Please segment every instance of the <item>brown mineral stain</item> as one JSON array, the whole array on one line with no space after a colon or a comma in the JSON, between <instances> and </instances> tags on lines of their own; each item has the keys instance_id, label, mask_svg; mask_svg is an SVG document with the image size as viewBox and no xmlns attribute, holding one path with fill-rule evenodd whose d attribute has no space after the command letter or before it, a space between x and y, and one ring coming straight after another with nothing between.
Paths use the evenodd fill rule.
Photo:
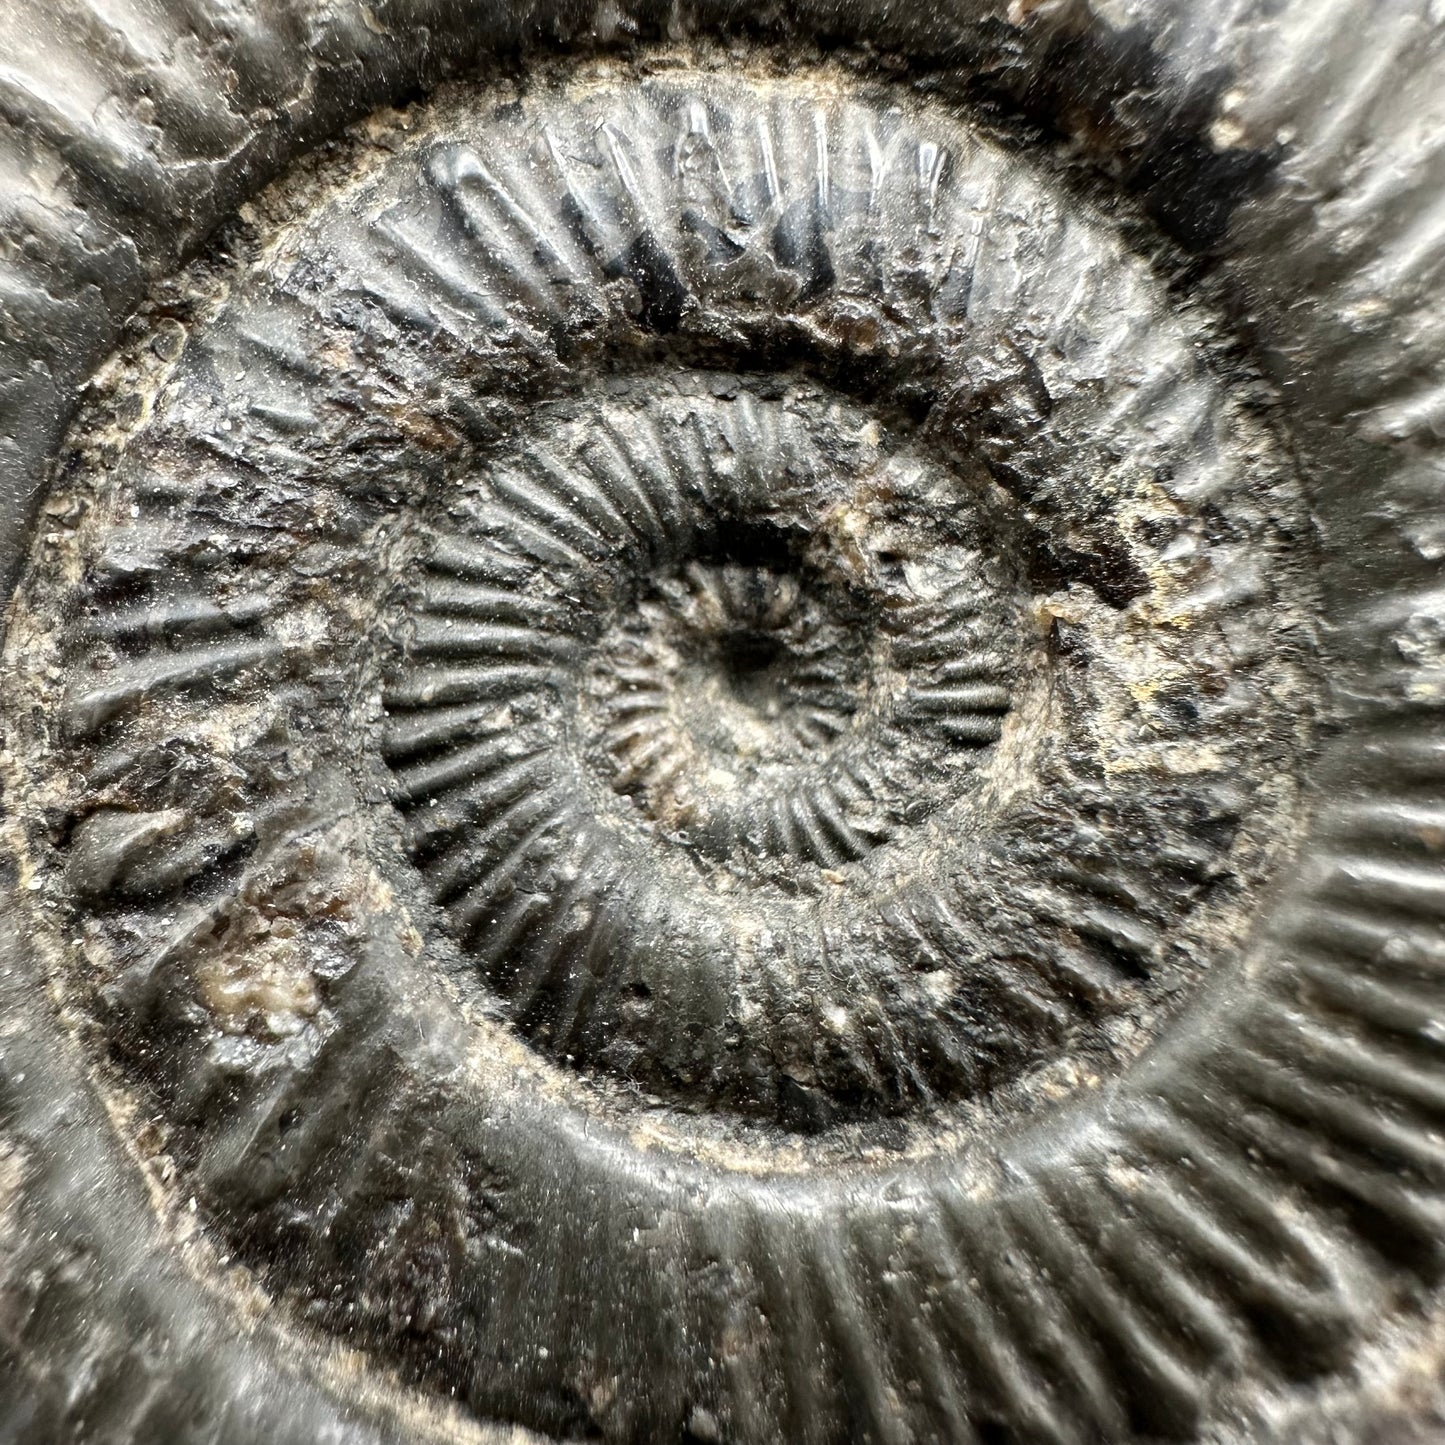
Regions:
<instances>
[{"instance_id":1,"label":"brown mineral stain","mask_svg":"<svg viewBox=\"0 0 1445 1445\"><path fill-rule=\"evenodd\" d=\"M22 1202L21 1194L24 1181L26 1157L19 1149L4 1143L0 1148L0 1243L10 1240L17 1232L21 1222Z\"/></svg>"},{"instance_id":2,"label":"brown mineral stain","mask_svg":"<svg viewBox=\"0 0 1445 1445\"><path fill-rule=\"evenodd\" d=\"M320 999L315 980L306 968L305 955L291 936L284 935L253 939L242 952L227 952L197 965L196 980L199 997L224 1033L240 1034L259 1029L273 1038L296 1034L319 1011Z\"/></svg>"},{"instance_id":3,"label":"brown mineral stain","mask_svg":"<svg viewBox=\"0 0 1445 1445\"><path fill-rule=\"evenodd\" d=\"M223 1033L282 1038L298 1034L322 1009L320 986L311 969L316 930L340 926L345 933L367 916L389 910L393 900L390 887L349 856L343 842L328 839L305 842L243 887L238 906L193 971L198 997Z\"/></svg>"}]
</instances>

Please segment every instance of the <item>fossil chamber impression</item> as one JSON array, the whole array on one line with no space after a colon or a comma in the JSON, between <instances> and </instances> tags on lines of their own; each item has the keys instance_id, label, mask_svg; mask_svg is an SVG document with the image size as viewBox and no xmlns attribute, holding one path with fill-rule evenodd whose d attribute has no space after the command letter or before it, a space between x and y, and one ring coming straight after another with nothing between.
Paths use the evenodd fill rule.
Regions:
<instances>
[{"instance_id":1,"label":"fossil chamber impression","mask_svg":"<svg viewBox=\"0 0 1445 1445\"><path fill-rule=\"evenodd\" d=\"M786 11L703 0L681 5L66 0L47 14L0 2L0 529L8 597L0 668L0 1445L344 1445L597 1441L620 1445L1423 1445L1445 1430L1445 8L1428 1L1282 0L808 0Z\"/></svg>"}]
</instances>

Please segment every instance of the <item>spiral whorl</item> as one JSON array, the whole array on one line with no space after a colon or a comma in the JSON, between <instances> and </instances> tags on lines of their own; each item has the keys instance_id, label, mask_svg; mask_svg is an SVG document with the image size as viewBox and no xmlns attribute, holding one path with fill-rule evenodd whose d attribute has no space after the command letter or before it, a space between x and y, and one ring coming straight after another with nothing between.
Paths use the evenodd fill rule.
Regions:
<instances>
[{"instance_id":1,"label":"spiral whorl","mask_svg":"<svg viewBox=\"0 0 1445 1445\"><path fill-rule=\"evenodd\" d=\"M1079 1441L1192 1432L1217 1381L1315 1370L1371 1295L1330 1268L1314 1195L1277 1214L1261 1203L1250 1140L1280 1146L1294 1098L1246 1070L1219 1077L1190 1018L1229 1008L1240 940L1289 838L1317 708L1308 528L1288 457L1207 315L1077 183L944 108L837 71L729 77L680 61L649 70L601 66L485 98L466 88L359 135L333 183L304 174L270 193L245 267L209 273L187 341L134 362L146 403L76 454L11 632L13 746L27 776L26 866L54 879L55 987L105 1058L98 1075L215 1238L300 1330L325 1329L477 1413L616 1440L842 1441L860 1438ZM1172 1050L1189 1055L1165 1090L1130 1092ZM1340 1100L1340 1127L1370 1142L1370 1106Z\"/></svg>"}]
</instances>

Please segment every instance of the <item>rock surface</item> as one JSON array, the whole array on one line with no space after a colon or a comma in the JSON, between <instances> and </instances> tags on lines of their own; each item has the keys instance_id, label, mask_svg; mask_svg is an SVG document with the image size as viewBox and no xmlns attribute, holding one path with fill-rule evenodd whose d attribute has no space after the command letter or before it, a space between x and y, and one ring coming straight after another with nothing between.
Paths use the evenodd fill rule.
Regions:
<instances>
[{"instance_id":1,"label":"rock surface","mask_svg":"<svg viewBox=\"0 0 1445 1445\"><path fill-rule=\"evenodd\" d=\"M433 5L0 9L9 56L0 70L0 443L10 604L3 653L4 1034L0 1046L0 1438L27 1442L603 1439L622 1442L1429 1439L1441 1400L1443 676L1440 485L1445 478L1445 15L1381 0L1366 45L1349 5L1153 2L623 9Z\"/></svg>"}]
</instances>

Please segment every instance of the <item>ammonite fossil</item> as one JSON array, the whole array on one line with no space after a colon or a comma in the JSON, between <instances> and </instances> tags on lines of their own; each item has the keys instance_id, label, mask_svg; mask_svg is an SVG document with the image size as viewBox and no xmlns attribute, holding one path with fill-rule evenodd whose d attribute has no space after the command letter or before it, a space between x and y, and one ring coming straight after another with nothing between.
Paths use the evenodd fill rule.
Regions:
<instances>
[{"instance_id":1,"label":"ammonite fossil","mask_svg":"<svg viewBox=\"0 0 1445 1445\"><path fill-rule=\"evenodd\" d=\"M0 79L16 198L3 224L16 581L4 642L5 1001L0 1439L153 1441L597 1439L620 1442L1063 1442L1404 1439L1436 1418L1442 1313L1440 656L1441 16L1383 3L1368 47L1344 6L1138 3L736 14L613 10L583 18L423 4L252 17L174 6L123 22L79 7L24 37Z\"/></svg>"}]
</instances>

